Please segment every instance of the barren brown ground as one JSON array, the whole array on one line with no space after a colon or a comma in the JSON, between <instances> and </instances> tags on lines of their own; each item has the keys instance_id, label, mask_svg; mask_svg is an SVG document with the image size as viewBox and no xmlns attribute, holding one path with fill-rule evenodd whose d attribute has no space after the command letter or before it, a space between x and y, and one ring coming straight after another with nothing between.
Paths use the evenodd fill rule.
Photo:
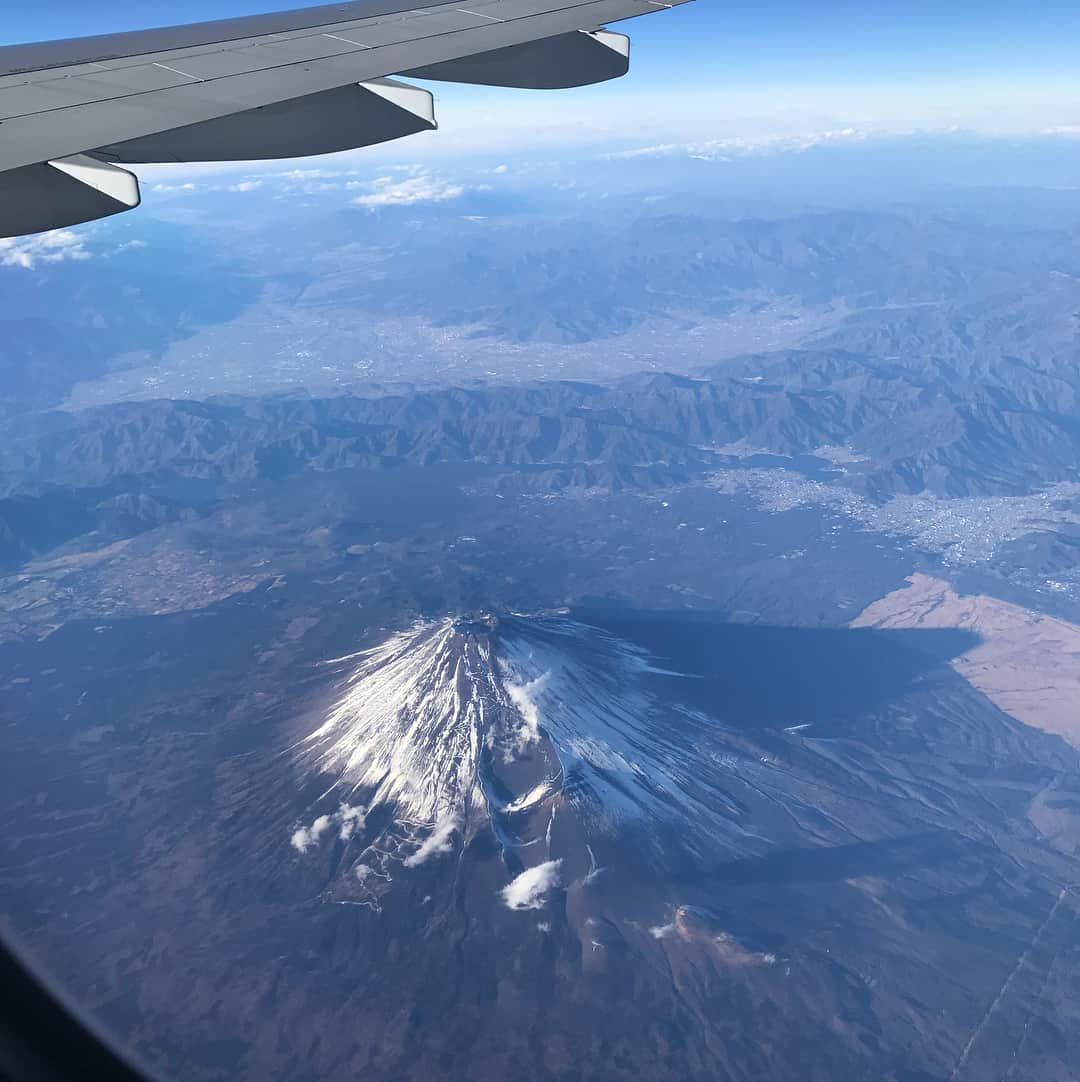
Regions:
<instances>
[{"instance_id":1,"label":"barren brown ground","mask_svg":"<svg viewBox=\"0 0 1080 1082\"><path fill-rule=\"evenodd\" d=\"M909 577L909 586L891 593L871 604L851 622L853 627L901 628L962 628L980 635L981 643L952 662L954 669L1005 711L1024 723L1059 735L1080 748L1080 626L985 595L958 595L947 582L919 572Z\"/></svg>"}]
</instances>

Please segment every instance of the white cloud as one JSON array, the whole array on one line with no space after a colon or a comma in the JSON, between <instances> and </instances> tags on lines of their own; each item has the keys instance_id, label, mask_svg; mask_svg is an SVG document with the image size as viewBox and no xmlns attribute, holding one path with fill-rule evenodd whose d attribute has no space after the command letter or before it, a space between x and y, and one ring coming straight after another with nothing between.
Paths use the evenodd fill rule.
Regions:
<instances>
[{"instance_id":1,"label":"white cloud","mask_svg":"<svg viewBox=\"0 0 1080 1082\"><path fill-rule=\"evenodd\" d=\"M418 866L433 856L451 851L452 847L452 836L457 827L456 817L450 815L437 822L428 838L424 841L414 853L404 860L404 865L410 868Z\"/></svg>"},{"instance_id":2,"label":"white cloud","mask_svg":"<svg viewBox=\"0 0 1080 1082\"><path fill-rule=\"evenodd\" d=\"M354 199L354 204L372 209L390 206L407 206L424 203L444 202L459 198L466 192L464 186L452 183L431 175L422 175L400 180L387 176L377 178L368 184L369 192Z\"/></svg>"},{"instance_id":3,"label":"white cloud","mask_svg":"<svg viewBox=\"0 0 1080 1082\"><path fill-rule=\"evenodd\" d=\"M323 835L328 831L332 824L332 817L328 815L323 815L316 818L309 828L301 827L295 830L291 838L291 844L301 855L317 844Z\"/></svg>"},{"instance_id":4,"label":"white cloud","mask_svg":"<svg viewBox=\"0 0 1080 1082\"><path fill-rule=\"evenodd\" d=\"M92 257L85 245L85 235L68 230L57 230L28 237L0 239L0 265L31 269L40 264L52 264L69 261L85 261Z\"/></svg>"},{"instance_id":5,"label":"white cloud","mask_svg":"<svg viewBox=\"0 0 1080 1082\"><path fill-rule=\"evenodd\" d=\"M195 190L196 186L193 182L188 182L177 184L172 184L160 182L153 185L150 190L155 193L161 193L184 192Z\"/></svg>"},{"instance_id":6,"label":"white cloud","mask_svg":"<svg viewBox=\"0 0 1080 1082\"><path fill-rule=\"evenodd\" d=\"M500 892L507 906L512 910L538 909L542 907L549 892L560 885L560 874L561 860L552 860L525 870Z\"/></svg>"},{"instance_id":7,"label":"white cloud","mask_svg":"<svg viewBox=\"0 0 1080 1082\"><path fill-rule=\"evenodd\" d=\"M365 822L365 809L342 803L335 813L321 815L314 820L310 827L299 826L293 833L290 840L294 849L301 854L318 845L324 836L337 824L338 834L341 841L348 841L356 830L363 829Z\"/></svg>"},{"instance_id":8,"label":"white cloud","mask_svg":"<svg viewBox=\"0 0 1080 1082\"><path fill-rule=\"evenodd\" d=\"M506 684L506 689L523 722L518 732L515 751L520 754L525 748L539 740L540 732L540 724L539 709L534 696L545 688L550 675L546 673L524 685Z\"/></svg>"},{"instance_id":9,"label":"white cloud","mask_svg":"<svg viewBox=\"0 0 1080 1082\"><path fill-rule=\"evenodd\" d=\"M229 187L229 192L242 193L257 190L263 186L264 181L253 179L247 179Z\"/></svg>"},{"instance_id":10,"label":"white cloud","mask_svg":"<svg viewBox=\"0 0 1080 1082\"><path fill-rule=\"evenodd\" d=\"M342 804L339 810L338 817L340 825L339 836L342 841L348 841L356 830L363 829L365 822L365 814L362 808Z\"/></svg>"},{"instance_id":11,"label":"white cloud","mask_svg":"<svg viewBox=\"0 0 1080 1082\"><path fill-rule=\"evenodd\" d=\"M493 173L500 175L506 174L509 170L509 166L505 164L501 164L493 169Z\"/></svg>"}]
</instances>

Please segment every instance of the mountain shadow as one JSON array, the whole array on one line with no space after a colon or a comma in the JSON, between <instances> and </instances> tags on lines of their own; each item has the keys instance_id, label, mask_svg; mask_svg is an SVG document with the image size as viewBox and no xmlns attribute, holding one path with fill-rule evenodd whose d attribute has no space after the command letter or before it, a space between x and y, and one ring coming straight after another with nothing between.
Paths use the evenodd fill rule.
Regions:
<instances>
[{"instance_id":1,"label":"mountain shadow","mask_svg":"<svg viewBox=\"0 0 1080 1082\"><path fill-rule=\"evenodd\" d=\"M810 628L730 623L721 612L651 611L596 605L577 610L574 617L636 643L673 675L656 674L664 693L734 726L749 729L773 729L808 724L840 730L900 696L980 643L979 635L960 629L887 629Z\"/></svg>"}]
</instances>

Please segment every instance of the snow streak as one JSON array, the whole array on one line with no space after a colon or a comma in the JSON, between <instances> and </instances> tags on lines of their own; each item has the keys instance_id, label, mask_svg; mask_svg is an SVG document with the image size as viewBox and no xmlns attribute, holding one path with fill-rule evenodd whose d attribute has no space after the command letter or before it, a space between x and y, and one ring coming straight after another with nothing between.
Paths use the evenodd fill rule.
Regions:
<instances>
[{"instance_id":1,"label":"snow streak","mask_svg":"<svg viewBox=\"0 0 1080 1082\"><path fill-rule=\"evenodd\" d=\"M505 728L502 716L513 706L495 679L487 638L458 633L450 620L437 624L421 623L393 636L380 646L356 656L359 663L350 677L345 692L322 725L307 739L305 752L319 771L337 775L353 792L368 792L371 805L390 804L399 817L433 823L484 805L478 778L481 748Z\"/></svg>"}]
</instances>

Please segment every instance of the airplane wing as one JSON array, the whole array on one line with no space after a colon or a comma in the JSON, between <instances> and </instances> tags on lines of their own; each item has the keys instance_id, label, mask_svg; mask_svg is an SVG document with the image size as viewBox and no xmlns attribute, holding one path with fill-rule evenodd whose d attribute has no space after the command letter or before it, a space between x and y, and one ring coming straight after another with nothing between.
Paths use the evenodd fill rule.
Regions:
<instances>
[{"instance_id":1,"label":"airplane wing","mask_svg":"<svg viewBox=\"0 0 1080 1082\"><path fill-rule=\"evenodd\" d=\"M80 39L0 47L0 236L15 236L66 226L131 209L140 203L138 179L121 164L268 159L326 153L375 144L436 127L432 95L391 75L542 90L578 86L622 76L629 68L629 40L603 28L606 23L676 6L685 0L433 0L418 8L406 0L355 0L348 2L249 17Z\"/></svg>"}]
</instances>

